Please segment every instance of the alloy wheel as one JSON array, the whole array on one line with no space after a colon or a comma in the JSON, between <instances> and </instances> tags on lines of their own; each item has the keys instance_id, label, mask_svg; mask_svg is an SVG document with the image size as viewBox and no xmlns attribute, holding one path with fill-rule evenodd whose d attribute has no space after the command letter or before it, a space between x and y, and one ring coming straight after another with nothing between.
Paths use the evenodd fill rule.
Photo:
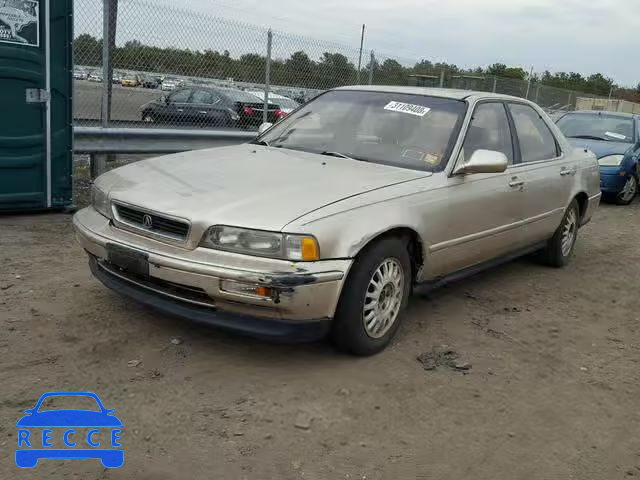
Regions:
<instances>
[{"instance_id":1,"label":"alloy wheel","mask_svg":"<svg viewBox=\"0 0 640 480\"><path fill-rule=\"evenodd\" d=\"M365 293L365 299L362 314L362 319L365 331L371 338L381 338L386 334L397 320L403 300L405 284L403 268L400 262L394 258L387 258L381 262L372 275Z\"/></svg>"}]
</instances>

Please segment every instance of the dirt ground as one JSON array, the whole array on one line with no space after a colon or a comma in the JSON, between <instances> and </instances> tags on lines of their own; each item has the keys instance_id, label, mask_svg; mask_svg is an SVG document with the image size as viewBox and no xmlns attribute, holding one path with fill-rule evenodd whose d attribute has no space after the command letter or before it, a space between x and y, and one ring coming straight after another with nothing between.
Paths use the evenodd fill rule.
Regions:
<instances>
[{"instance_id":1,"label":"dirt ground","mask_svg":"<svg viewBox=\"0 0 640 480\"><path fill-rule=\"evenodd\" d=\"M640 202L628 207L603 206L580 235L573 263L563 270L549 269L524 258L423 296L413 296L401 334L388 350L372 358L354 358L337 354L328 344L275 345L213 331L153 312L108 290L91 277L85 256L74 240L69 215L59 214L0 217L0 478L5 479L422 479L605 479L640 478L640 314L638 295L640 276ZM123 422L124 467L107 470L96 460L41 460L35 469L17 469L13 458L18 439L15 424L25 408L32 408L42 393L57 390L95 391ZM443 366L426 371L416 357L433 349L454 350L472 367L465 372Z\"/></svg>"}]
</instances>

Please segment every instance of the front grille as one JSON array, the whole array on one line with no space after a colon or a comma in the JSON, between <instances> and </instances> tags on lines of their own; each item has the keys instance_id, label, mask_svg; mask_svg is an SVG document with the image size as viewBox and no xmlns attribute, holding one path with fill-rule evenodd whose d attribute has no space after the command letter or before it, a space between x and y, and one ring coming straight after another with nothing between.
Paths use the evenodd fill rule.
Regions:
<instances>
[{"instance_id":1,"label":"front grille","mask_svg":"<svg viewBox=\"0 0 640 480\"><path fill-rule=\"evenodd\" d=\"M127 206L120 204L115 204L116 220L143 233L160 235L174 240L183 241L187 239L190 227L189 223L184 220L178 220L152 213L133 207ZM145 216L150 222L151 226L145 225Z\"/></svg>"}]
</instances>

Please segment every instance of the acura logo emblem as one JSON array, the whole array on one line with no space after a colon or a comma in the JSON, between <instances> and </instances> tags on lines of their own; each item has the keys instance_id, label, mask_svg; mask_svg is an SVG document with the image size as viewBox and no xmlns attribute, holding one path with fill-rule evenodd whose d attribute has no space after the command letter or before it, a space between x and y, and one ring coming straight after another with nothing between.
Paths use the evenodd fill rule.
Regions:
<instances>
[{"instance_id":1,"label":"acura logo emblem","mask_svg":"<svg viewBox=\"0 0 640 480\"><path fill-rule=\"evenodd\" d=\"M150 215L146 214L143 216L142 223L143 227L146 229L151 229L153 225L152 217Z\"/></svg>"}]
</instances>

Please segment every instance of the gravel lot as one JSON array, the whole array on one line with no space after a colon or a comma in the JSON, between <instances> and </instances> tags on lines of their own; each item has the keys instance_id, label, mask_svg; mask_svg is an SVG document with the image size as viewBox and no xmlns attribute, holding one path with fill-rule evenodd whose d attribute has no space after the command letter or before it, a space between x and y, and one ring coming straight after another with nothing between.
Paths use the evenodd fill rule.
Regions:
<instances>
[{"instance_id":1,"label":"gravel lot","mask_svg":"<svg viewBox=\"0 0 640 480\"><path fill-rule=\"evenodd\" d=\"M0 479L78 478L83 479L413 479L611 479L640 477L640 312L638 308L638 281L640 277L640 202L628 207L603 206L580 235L574 260L566 270L548 269L528 259L516 261L423 296L413 296L403 329L390 349L370 359L341 356L324 343L293 346L269 344L214 331L160 315L107 290L90 276L85 255L75 243L69 216L61 214L0 217ZM94 390L123 422L124 467L106 471L97 460L42 460L34 470L19 470L12 461L17 443L15 424L25 408L32 408L42 393L54 390ZM456 351L472 367L465 372L444 365L426 371L416 357L431 351Z\"/></svg>"}]
</instances>

